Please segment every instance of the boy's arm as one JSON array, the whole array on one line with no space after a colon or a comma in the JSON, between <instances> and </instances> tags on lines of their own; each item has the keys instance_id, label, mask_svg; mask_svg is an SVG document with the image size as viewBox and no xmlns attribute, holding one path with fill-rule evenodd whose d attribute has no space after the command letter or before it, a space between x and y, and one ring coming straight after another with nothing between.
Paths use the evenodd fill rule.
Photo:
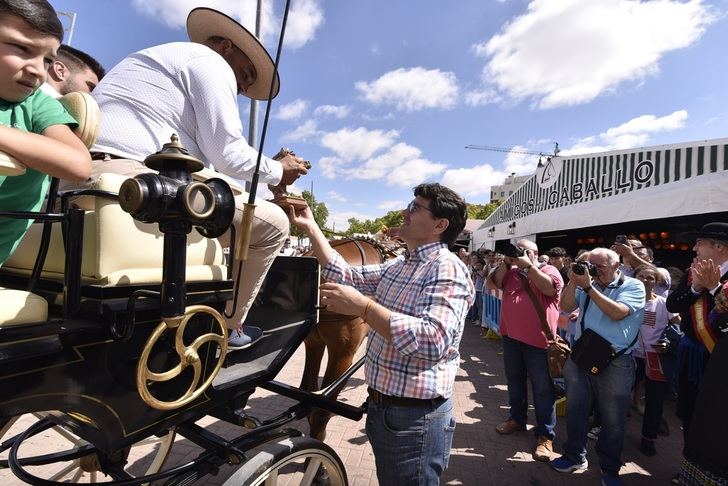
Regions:
<instances>
[{"instance_id":1,"label":"boy's arm","mask_svg":"<svg viewBox=\"0 0 728 486\"><path fill-rule=\"evenodd\" d=\"M90 154L85 146L71 130L68 126L60 124L48 126L41 135L24 131L0 125L0 150L16 158L23 164L36 170L57 178L74 181L82 181L88 179L91 174L91 161Z\"/></svg>"}]
</instances>

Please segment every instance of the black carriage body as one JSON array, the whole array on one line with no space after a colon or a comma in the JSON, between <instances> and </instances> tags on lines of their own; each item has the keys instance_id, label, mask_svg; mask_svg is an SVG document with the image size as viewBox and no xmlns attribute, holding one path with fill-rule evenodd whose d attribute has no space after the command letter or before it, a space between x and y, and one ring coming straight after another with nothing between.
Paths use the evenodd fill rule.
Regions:
<instances>
[{"instance_id":1,"label":"black carriage body","mask_svg":"<svg viewBox=\"0 0 728 486\"><path fill-rule=\"evenodd\" d=\"M159 299L143 298L136 301L133 330L128 341L113 334L112 329L119 329L127 319L127 304L137 286L117 287L82 286L79 310L73 317L62 319L60 306L51 306L48 322L0 327L0 419L36 411L60 411L52 417L107 454L114 453L144 438L160 433L180 423L200 418L216 408L241 409L256 387L273 379L301 343L317 319L318 283L318 265L315 259L303 257L278 257L269 271L246 321L263 329L265 336L250 348L228 353L223 367L211 386L196 401L175 410L163 411L149 407L137 393L136 376L139 357L148 338L160 322ZM232 281L187 283L187 305L204 304L221 311L232 296ZM152 350L148 365L153 372L168 369L179 361L173 344L174 330L168 330ZM173 400L181 396L191 383L189 373L184 373L173 380L148 386L153 395L162 400ZM185 343L213 329L213 319L203 313L193 318L187 327ZM205 345L199 350L203 366L202 382L215 367L217 346ZM63 290L60 283L41 280L38 292L52 303L60 300ZM23 278L1 275L0 286L22 288ZM145 289L159 291L159 286Z\"/></svg>"}]
</instances>

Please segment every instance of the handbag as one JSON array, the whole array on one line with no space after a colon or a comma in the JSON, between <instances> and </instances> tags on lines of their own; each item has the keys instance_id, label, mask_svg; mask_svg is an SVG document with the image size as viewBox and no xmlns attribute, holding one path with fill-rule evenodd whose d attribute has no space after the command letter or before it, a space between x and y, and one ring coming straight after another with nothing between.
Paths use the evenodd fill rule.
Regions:
<instances>
[{"instance_id":1,"label":"handbag","mask_svg":"<svg viewBox=\"0 0 728 486\"><path fill-rule=\"evenodd\" d=\"M519 273L522 284L535 308L541 324L543 332L547 340L547 359L549 374L551 378L558 378L563 376L563 368L571 352L569 344L559 336L554 334L548 325L544 310L539 303L526 277Z\"/></svg>"},{"instance_id":2,"label":"handbag","mask_svg":"<svg viewBox=\"0 0 728 486\"><path fill-rule=\"evenodd\" d=\"M594 375L598 375L608 366L610 362L623 354L635 344L639 336L639 331L636 335L632 343L622 350L615 352L610 342L595 331L589 328L584 329L584 321L587 309L591 299L587 292L584 308L581 314L581 318L580 323L582 332L580 337L574 344L571 354L572 361L582 370ZM625 280L621 277L618 286Z\"/></svg>"}]
</instances>

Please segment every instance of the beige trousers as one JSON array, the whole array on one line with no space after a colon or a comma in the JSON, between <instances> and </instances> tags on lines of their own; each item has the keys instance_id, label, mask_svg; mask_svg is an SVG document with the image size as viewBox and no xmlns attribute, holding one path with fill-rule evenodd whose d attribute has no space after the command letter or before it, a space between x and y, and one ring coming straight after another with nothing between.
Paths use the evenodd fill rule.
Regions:
<instances>
[{"instance_id":1,"label":"beige trousers","mask_svg":"<svg viewBox=\"0 0 728 486\"><path fill-rule=\"evenodd\" d=\"M248 258L243 264L243 274L239 281L237 307L232 317L226 320L227 328L234 329L244 321L251 306L273 261L278 254L289 234L290 225L287 216L281 208L267 201L257 200L252 227ZM84 187L93 187L101 173L114 173L132 177L139 174L153 171L137 161L126 159L93 160L92 175ZM233 224L236 229L240 228L244 203L248 202L248 193L235 196L236 208ZM238 262L233 260L233 280L238 282ZM229 231L220 238L222 246L229 246ZM233 302L231 299L227 306L227 314L231 314Z\"/></svg>"}]
</instances>

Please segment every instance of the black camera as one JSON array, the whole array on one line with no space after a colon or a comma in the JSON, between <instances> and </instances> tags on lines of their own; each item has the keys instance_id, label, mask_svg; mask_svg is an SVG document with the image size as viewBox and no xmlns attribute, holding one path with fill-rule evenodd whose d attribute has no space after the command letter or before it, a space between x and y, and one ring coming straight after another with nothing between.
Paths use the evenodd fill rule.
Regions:
<instances>
[{"instance_id":1,"label":"black camera","mask_svg":"<svg viewBox=\"0 0 728 486\"><path fill-rule=\"evenodd\" d=\"M628 239L626 235L617 235L615 239L615 242L618 243L625 245L629 245Z\"/></svg>"},{"instance_id":2,"label":"black camera","mask_svg":"<svg viewBox=\"0 0 728 486\"><path fill-rule=\"evenodd\" d=\"M595 265L588 261L578 261L573 264L571 269L574 274L579 275L583 275L587 273L594 278L597 274L597 269Z\"/></svg>"},{"instance_id":3,"label":"black camera","mask_svg":"<svg viewBox=\"0 0 728 486\"><path fill-rule=\"evenodd\" d=\"M506 248L505 247L504 254L505 256L513 258L519 258L523 256L524 256L525 252L522 248L518 247L511 243L510 242Z\"/></svg>"}]
</instances>

